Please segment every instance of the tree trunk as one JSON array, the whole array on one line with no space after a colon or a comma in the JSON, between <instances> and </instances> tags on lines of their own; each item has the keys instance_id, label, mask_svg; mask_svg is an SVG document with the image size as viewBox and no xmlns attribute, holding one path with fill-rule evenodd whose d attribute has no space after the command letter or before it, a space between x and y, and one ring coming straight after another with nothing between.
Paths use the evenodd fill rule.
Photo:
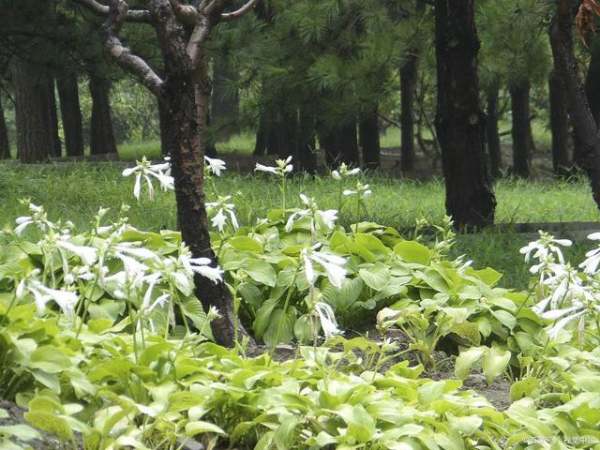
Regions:
<instances>
[{"instance_id":1,"label":"tree trunk","mask_svg":"<svg viewBox=\"0 0 600 450\"><path fill-rule=\"evenodd\" d=\"M585 171L589 178L592 192L596 204L600 209L600 140L597 126L592 111L589 106L583 84L579 76L577 59L574 54L572 33L574 14L570 0L559 0L557 7L557 12L551 24L551 42L555 65L558 69L564 84L571 118L576 136L580 146L580 165Z\"/></svg>"},{"instance_id":2,"label":"tree trunk","mask_svg":"<svg viewBox=\"0 0 600 450\"><path fill-rule=\"evenodd\" d=\"M299 170L304 171L311 174L315 173L317 168L315 122L316 122L314 113L308 106L304 105L299 108L295 140L296 143L295 148L294 159L296 163L295 167Z\"/></svg>"},{"instance_id":3,"label":"tree trunk","mask_svg":"<svg viewBox=\"0 0 600 450\"><path fill-rule=\"evenodd\" d=\"M58 123L57 104L56 99L54 78L49 75L46 79L46 87L44 95L45 97L47 111L48 129L49 130L51 139L50 144L50 156L58 158L62 156L62 145L59 134Z\"/></svg>"},{"instance_id":4,"label":"tree trunk","mask_svg":"<svg viewBox=\"0 0 600 450\"><path fill-rule=\"evenodd\" d=\"M238 128L239 114L239 91L235 85L238 79L238 74L232 64L231 57L226 53L218 53L214 58L214 67L212 101L211 116L214 129L215 128L217 137L221 139L225 139L236 133Z\"/></svg>"},{"instance_id":5,"label":"tree trunk","mask_svg":"<svg viewBox=\"0 0 600 450\"><path fill-rule=\"evenodd\" d=\"M110 81L90 73L90 80L89 84L92 101L91 127L90 146L90 153L93 155L110 154L116 154L117 150L111 115L110 102Z\"/></svg>"},{"instance_id":6,"label":"tree trunk","mask_svg":"<svg viewBox=\"0 0 600 450\"><path fill-rule=\"evenodd\" d=\"M360 165L359 152L357 136L357 125L355 120L350 119L332 129L325 130L321 131L319 140L325 152L326 162L329 168L338 167L341 163L345 163L356 168Z\"/></svg>"},{"instance_id":7,"label":"tree trunk","mask_svg":"<svg viewBox=\"0 0 600 450\"><path fill-rule=\"evenodd\" d=\"M564 84L558 72L554 69L549 78L550 119L550 124L552 136L552 156L554 173L560 176L567 176L571 165L569 155L569 121L567 107L567 101Z\"/></svg>"},{"instance_id":8,"label":"tree trunk","mask_svg":"<svg viewBox=\"0 0 600 450\"><path fill-rule=\"evenodd\" d=\"M519 177L528 178L530 174L531 142L530 108L529 104L530 100L530 85L529 81L525 81L515 85L510 88L512 112L512 132L513 154L513 174Z\"/></svg>"},{"instance_id":9,"label":"tree trunk","mask_svg":"<svg viewBox=\"0 0 600 450\"><path fill-rule=\"evenodd\" d=\"M57 79L57 83L65 141L66 152L67 156L83 156L84 152L84 147L82 123L82 119L80 103L77 76L73 74L68 74Z\"/></svg>"},{"instance_id":10,"label":"tree trunk","mask_svg":"<svg viewBox=\"0 0 600 450\"><path fill-rule=\"evenodd\" d=\"M160 140L161 144L161 156L168 156L170 151L167 138L168 131L169 117L169 107L166 102L161 99L157 99L157 104L159 115Z\"/></svg>"},{"instance_id":11,"label":"tree trunk","mask_svg":"<svg viewBox=\"0 0 600 450\"><path fill-rule=\"evenodd\" d=\"M10 146L5 118L1 94L0 96L0 159L8 159L11 157L10 152Z\"/></svg>"},{"instance_id":12,"label":"tree trunk","mask_svg":"<svg viewBox=\"0 0 600 450\"><path fill-rule=\"evenodd\" d=\"M21 60L14 58L12 68L12 75L15 91L15 117L17 132L17 151L19 160L24 163L44 162L48 159L50 149L49 145L53 138L48 128L47 79L41 73L40 68Z\"/></svg>"},{"instance_id":13,"label":"tree trunk","mask_svg":"<svg viewBox=\"0 0 600 450\"><path fill-rule=\"evenodd\" d=\"M195 75L187 74L183 71L168 73L162 100L166 110L165 117L169 118L164 127L165 133L164 142L171 156L172 172L175 182L175 191L177 207L177 217L183 240L190 249L193 258L208 258L216 264L217 258L211 247L207 213L205 207L204 180L204 157L207 143L206 128L210 92L207 86L208 75L204 64ZM236 320L231 295L227 287L223 282L215 283L199 275L195 276L196 295L207 311L212 305L218 309L220 318L212 322L213 333L217 342L232 347L236 337Z\"/></svg>"},{"instance_id":14,"label":"tree trunk","mask_svg":"<svg viewBox=\"0 0 600 450\"><path fill-rule=\"evenodd\" d=\"M490 165L490 172L493 178L497 178L501 176L502 164L501 143L498 124L499 118L498 102L499 98L499 88L497 84L495 84L489 88L486 95L487 107L486 130L487 146Z\"/></svg>"},{"instance_id":15,"label":"tree trunk","mask_svg":"<svg viewBox=\"0 0 600 450\"><path fill-rule=\"evenodd\" d=\"M597 124L600 123L600 39L594 37L591 47L591 57L585 82L585 90L591 112Z\"/></svg>"},{"instance_id":16,"label":"tree trunk","mask_svg":"<svg viewBox=\"0 0 600 450\"><path fill-rule=\"evenodd\" d=\"M414 170L416 155L415 151L414 120L415 114L414 107L418 77L418 56L416 52L409 55L400 72L401 92L401 158L400 165L402 172L409 172Z\"/></svg>"},{"instance_id":17,"label":"tree trunk","mask_svg":"<svg viewBox=\"0 0 600 450\"><path fill-rule=\"evenodd\" d=\"M477 55L480 47L474 20L474 0L435 0L436 26L436 46L438 89L436 128L442 152L443 169L446 186L446 207L448 214L452 216L456 227L460 229L479 228L493 223L496 201L491 187L486 165L484 147L484 116L479 101L479 80L477 70Z\"/></svg>"},{"instance_id":18,"label":"tree trunk","mask_svg":"<svg viewBox=\"0 0 600 450\"><path fill-rule=\"evenodd\" d=\"M366 169L377 169L380 165L380 151L381 153L379 130L379 123L377 109L375 109L363 115L359 124L359 132L360 146L362 150L363 164Z\"/></svg>"}]
</instances>

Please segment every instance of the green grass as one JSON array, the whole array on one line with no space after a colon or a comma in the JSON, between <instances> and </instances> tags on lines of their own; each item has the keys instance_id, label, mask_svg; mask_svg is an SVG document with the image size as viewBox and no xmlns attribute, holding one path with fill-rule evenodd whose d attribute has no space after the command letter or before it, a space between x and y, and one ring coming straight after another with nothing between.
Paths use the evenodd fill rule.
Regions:
<instances>
[{"instance_id":1,"label":"green grass","mask_svg":"<svg viewBox=\"0 0 600 450\"><path fill-rule=\"evenodd\" d=\"M159 193L153 203L146 200L137 203L131 195L133 180L121 177L122 163L64 163L52 165L24 166L13 163L0 164L0 226L12 224L16 217L26 212L18 199L29 198L35 203L44 205L52 219L72 220L77 226L87 226L100 206L112 208L114 218L121 204L132 205L128 215L133 225L145 229L175 228L176 224L173 193ZM498 202L497 223L536 222L600 221L600 216L592 200L587 184L583 180L570 183L554 181L532 182L506 180L498 182L496 189ZM359 219L372 221L399 228L411 227L419 217L439 224L444 215L444 200L443 183L435 180L426 182L409 181L380 176L368 176L364 181L370 183L374 193L367 203L368 213L361 212ZM505 273L505 285L522 288L526 285L528 276L517 250L528 241L523 235L495 233L459 237L456 254L467 254L477 267L491 266ZM278 183L270 178L230 174L216 181L218 193L234 196L240 220L244 223L251 223L258 217L264 216L269 208L280 205L281 197ZM288 192L288 206L299 205L298 193L304 192L316 198L322 209L338 208L336 185L328 178L298 177L289 181ZM341 222L346 225L357 219L353 205L347 204L341 215ZM587 245L574 247L570 253L579 260Z\"/></svg>"}]
</instances>

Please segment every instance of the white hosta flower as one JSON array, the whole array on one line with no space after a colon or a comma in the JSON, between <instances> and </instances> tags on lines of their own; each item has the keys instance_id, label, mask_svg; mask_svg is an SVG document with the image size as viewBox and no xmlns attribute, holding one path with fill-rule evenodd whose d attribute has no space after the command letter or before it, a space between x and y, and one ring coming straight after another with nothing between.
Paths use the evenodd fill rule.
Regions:
<instances>
[{"instance_id":1,"label":"white hosta flower","mask_svg":"<svg viewBox=\"0 0 600 450\"><path fill-rule=\"evenodd\" d=\"M597 272L600 265L600 246L598 248L591 250L586 253L586 259L578 266L583 269L586 274L591 275L595 275ZM596 232L588 235L588 239L595 241L600 240L600 232Z\"/></svg>"},{"instance_id":2,"label":"white hosta flower","mask_svg":"<svg viewBox=\"0 0 600 450\"><path fill-rule=\"evenodd\" d=\"M564 264L564 258L560 247L569 247L573 244L570 240L564 239L555 239L554 236L548 234L542 231L539 231L540 237L537 241L530 242L528 245L520 249L521 254L525 255L525 263L529 262L531 258L536 259L542 263L549 261L556 257L561 264Z\"/></svg>"},{"instance_id":3,"label":"white hosta flower","mask_svg":"<svg viewBox=\"0 0 600 450\"><path fill-rule=\"evenodd\" d=\"M141 161L136 161L137 165L132 168L125 169L122 174L125 178L135 174L135 181L133 193L135 198L139 200L141 194L142 182L145 181L150 199L154 199L154 189L152 179L154 179L159 182L160 187L165 191L174 189L174 180L170 173L170 164L167 159L165 163L155 164L151 164L144 156Z\"/></svg>"},{"instance_id":4,"label":"white hosta flower","mask_svg":"<svg viewBox=\"0 0 600 450\"><path fill-rule=\"evenodd\" d=\"M192 258L188 248L186 247L181 247L178 262L190 277L196 273L210 280L215 284L223 280L223 271L218 267L211 267L212 261L208 258Z\"/></svg>"},{"instance_id":5,"label":"white hosta flower","mask_svg":"<svg viewBox=\"0 0 600 450\"><path fill-rule=\"evenodd\" d=\"M316 230L317 226L315 219L320 219L323 225L329 230L334 227L338 212L337 210L327 210L323 211L318 209L318 206L313 199L303 194L300 194L301 200L308 209L300 209L296 210L291 214L286 223L285 229L288 233L293 229L294 223L306 217L313 217L310 226L313 232Z\"/></svg>"},{"instance_id":6,"label":"white hosta flower","mask_svg":"<svg viewBox=\"0 0 600 450\"><path fill-rule=\"evenodd\" d=\"M55 224L49 221L46 213L43 207L36 205L32 203L28 203L27 206L31 215L27 216L21 216L16 219L16 226L14 230L17 235L21 235L29 225L36 225L39 230L43 232L56 228Z\"/></svg>"},{"instance_id":7,"label":"white hosta flower","mask_svg":"<svg viewBox=\"0 0 600 450\"><path fill-rule=\"evenodd\" d=\"M283 160L280 159L276 160L276 166L268 166L258 163L256 164L255 171L258 171L272 174L281 177L285 177L289 173L293 172L293 165L291 164L292 156L289 156L287 159Z\"/></svg>"},{"instance_id":8,"label":"white hosta flower","mask_svg":"<svg viewBox=\"0 0 600 450\"><path fill-rule=\"evenodd\" d=\"M361 172L360 168L351 169L345 164L347 163L342 163L338 169L331 172L332 179L339 181L349 177L356 176Z\"/></svg>"},{"instance_id":9,"label":"white hosta flower","mask_svg":"<svg viewBox=\"0 0 600 450\"><path fill-rule=\"evenodd\" d=\"M79 257L83 263L87 266L91 266L97 261L98 257L98 250L93 247L85 246L74 244L69 241L70 237L69 235L62 235L57 241L56 245L61 248Z\"/></svg>"},{"instance_id":10,"label":"white hosta flower","mask_svg":"<svg viewBox=\"0 0 600 450\"><path fill-rule=\"evenodd\" d=\"M229 220L235 231L239 228L239 224L237 220L234 203L230 203L231 196L227 196L225 197L219 197L218 202L211 202L206 204L209 214L216 213L212 218L211 221L212 226L218 229L222 233Z\"/></svg>"},{"instance_id":11,"label":"white hosta flower","mask_svg":"<svg viewBox=\"0 0 600 450\"><path fill-rule=\"evenodd\" d=\"M322 302L315 303L315 311L319 319L321 327L325 336L327 339L333 337L337 335L342 334L342 330L339 329L334 313L330 305Z\"/></svg>"},{"instance_id":12,"label":"white hosta flower","mask_svg":"<svg viewBox=\"0 0 600 450\"><path fill-rule=\"evenodd\" d=\"M355 189L351 190L352 189L347 189L343 191L343 195L347 197L359 196L360 199L363 200L373 194L368 184L363 184L359 181L356 185Z\"/></svg>"},{"instance_id":13,"label":"white hosta flower","mask_svg":"<svg viewBox=\"0 0 600 450\"><path fill-rule=\"evenodd\" d=\"M56 303L64 314L70 317L74 315L75 307L78 301L78 297L75 292L48 288L40 282L36 280L30 280L30 282L26 284L26 289L33 295L35 303L39 313L43 313L48 302L53 301Z\"/></svg>"},{"instance_id":14,"label":"white hosta flower","mask_svg":"<svg viewBox=\"0 0 600 450\"><path fill-rule=\"evenodd\" d=\"M308 282L312 285L314 285L317 278L314 266L314 263L318 264L325 272L331 284L338 289L341 288L342 284L346 277L347 272L344 267L347 262L345 258L329 253L316 251L313 247L312 249L304 249L302 252L302 258L306 277Z\"/></svg>"},{"instance_id":15,"label":"white hosta flower","mask_svg":"<svg viewBox=\"0 0 600 450\"><path fill-rule=\"evenodd\" d=\"M226 162L220 159L212 158L205 156L205 164L206 170L210 173L220 177L222 172L226 170Z\"/></svg>"}]
</instances>

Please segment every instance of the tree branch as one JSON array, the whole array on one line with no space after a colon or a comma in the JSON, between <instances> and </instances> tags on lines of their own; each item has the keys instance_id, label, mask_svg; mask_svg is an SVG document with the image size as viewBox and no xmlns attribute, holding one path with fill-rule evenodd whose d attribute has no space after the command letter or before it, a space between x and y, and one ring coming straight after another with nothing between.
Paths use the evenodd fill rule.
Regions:
<instances>
[{"instance_id":1,"label":"tree branch","mask_svg":"<svg viewBox=\"0 0 600 450\"><path fill-rule=\"evenodd\" d=\"M169 0L174 13L177 18L181 22L186 25L195 25L199 18L199 13L197 9L192 5L187 4L183 4L178 0Z\"/></svg>"},{"instance_id":2,"label":"tree branch","mask_svg":"<svg viewBox=\"0 0 600 450\"><path fill-rule=\"evenodd\" d=\"M259 0L249 0L246 4L237 10L232 12L226 13L221 13L221 20L226 21L230 21L235 20L241 17L250 11L255 7Z\"/></svg>"},{"instance_id":3,"label":"tree branch","mask_svg":"<svg viewBox=\"0 0 600 450\"><path fill-rule=\"evenodd\" d=\"M72 0L76 3L84 7L95 14L99 16L107 16L109 13L109 6L103 4L96 0ZM132 22L152 23L152 17L151 13L147 10L143 9L135 9L127 12L126 20Z\"/></svg>"},{"instance_id":4,"label":"tree branch","mask_svg":"<svg viewBox=\"0 0 600 450\"><path fill-rule=\"evenodd\" d=\"M130 49L122 44L118 34L123 24L127 19L129 12L127 1L122 0L109 0L108 13L107 19L103 26L103 30L105 37L105 47L111 56L121 68L137 77L143 85L159 98L162 94L163 81L149 65L140 57L132 53Z\"/></svg>"}]
</instances>

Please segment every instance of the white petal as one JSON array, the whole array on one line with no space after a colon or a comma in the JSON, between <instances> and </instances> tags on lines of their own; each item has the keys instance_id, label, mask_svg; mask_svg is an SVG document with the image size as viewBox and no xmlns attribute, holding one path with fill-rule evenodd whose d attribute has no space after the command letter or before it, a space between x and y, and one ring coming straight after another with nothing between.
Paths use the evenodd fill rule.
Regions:
<instances>
[{"instance_id":1,"label":"white petal","mask_svg":"<svg viewBox=\"0 0 600 450\"><path fill-rule=\"evenodd\" d=\"M600 232L596 232L587 236L588 239L593 240L600 240Z\"/></svg>"},{"instance_id":2,"label":"white petal","mask_svg":"<svg viewBox=\"0 0 600 450\"><path fill-rule=\"evenodd\" d=\"M136 176L133 193L134 196L138 201L140 197L141 187L141 174L138 173Z\"/></svg>"},{"instance_id":3,"label":"white petal","mask_svg":"<svg viewBox=\"0 0 600 450\"><path fill-rule=\"evenodd\" d=\"M277 174L277 168L273 167L266 166L261 164L257 163L255 169L255 171L259 171L273 174Z\"/></svg>"},{"instance_id":4,"label":"white petal","mask_svg":"<svg viewBox=\"0 0 600 450\"><path fill-rule=\"evenodd\" d=\"M223 271L219 267L201 266L196 266L193 270L197 273L210 280L215 284L222 281Z\"/></svg>"}]
</instances>

